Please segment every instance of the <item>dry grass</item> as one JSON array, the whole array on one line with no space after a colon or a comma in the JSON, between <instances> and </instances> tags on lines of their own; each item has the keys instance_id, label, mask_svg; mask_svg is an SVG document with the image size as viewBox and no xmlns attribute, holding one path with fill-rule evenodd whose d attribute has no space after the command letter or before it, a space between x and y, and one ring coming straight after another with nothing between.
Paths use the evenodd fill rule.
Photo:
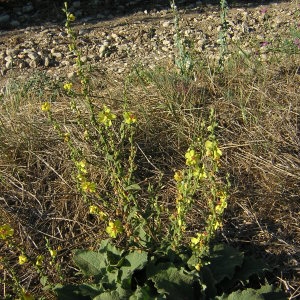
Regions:
<instances>
[{"instance_id":1,"label":"dry grass","mask_svg":"<svg viewBox=\"0 0 300 300\"><path fill-rule=\"evenodd\" d=\"M224 229L219 238L264 258L277 267L274 275L293 300L299 295L299 252L300 248L299 211L300 168L299 141L299 57L287 57L282 61L260 63L256 60L234 58L222 74L213 73L213 68L201 67L196 73L196 80L187 82L163 68L151 71L138 67L128 76L125 93L122 78L109 80L111 74L94 74L92 78L94 101L100 107L104 102L121 112L125 98L131 110L136 112L139 117L139 128L136 139L139 182L155 182L160 172L164 173L160 199L162 206L172 205L174 191L173 172L184 165L184 153L192 139L196 136L201 119L207 117L210 107L214 107L219 125L218 136L224 154L222 169L223 174L229 173L232 186L230 203L226 213ZM53 105L53 115L76 136L76 125L67 109L69 98L60 91L59 84L41 75L29 82L8 85L1 103L0 116L1 123L0 130L0 223L10 223L17 234L17 239L31 255L46 254L45 237L49 238L52 247L62 246L59 257L66 278L71 279L75 272L70 260L70 251L75 248L96 247L99 240L106 235L103 224L88 214L88 207L83 198L77 191L74 177L74 169L66 145L60 140L40 108L42 101L51 97ZM17 266L17 254L2 245L0 255L9 259L19 275L24 286L37 294L41 293L34 271ZM79 137L78 141L91 161L98 158ZM199 201L199 208L191 218L195 227L199 227L199 212L202 208ZM105 190L106 184L102 174L95 174L94 178ZM60 280L53 270L49 274L55 282ZM9 292L9 287L2 286L1 296ZM6 278L11 275L1 270Z\"/></svg>"}]
</instances>

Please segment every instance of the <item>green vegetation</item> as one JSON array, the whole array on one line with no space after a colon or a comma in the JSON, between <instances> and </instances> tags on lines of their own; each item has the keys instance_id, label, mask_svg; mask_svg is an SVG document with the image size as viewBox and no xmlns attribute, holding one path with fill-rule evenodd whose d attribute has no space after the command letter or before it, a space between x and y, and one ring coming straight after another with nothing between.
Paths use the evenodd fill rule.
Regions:
<instances>
[{"instance_id":1,"label":"green vegetation","mask_svg":"<svg viewBox=\"0 0 300 300\"><path fill-rule=\"evenodd\" d=\"M1 100L0 146L1 156L0 180L2 203L0 207L1 271L2 297L6 299L196 299L286 299L287 295L272 272L277 266L256 258L245 250L229 245L231 220L244 217L249 211L244 203L248 201L264 214L275 206L292 211L299 186L299 152L298 129L299 115L297 97L299 55L298 32L295 26L291 31L291 38L280 42L275 49L269 49L269 60L262 61L259 56L250 56L240 49L230 53L227 46L226 1L221 2L220 60L213 62L200 61L189 52L180 33L180 18L174 1L172 1L176 33L175 42L177 57L172 70L162 66L152 70L136 66L124 81L124 87L118 85L110 97L103 97L93 69L83 64L76 34L71 25L75 18L65 3L66 29L69 39L69 48L76 58L77 75L75 79L56 82L43 74L10 86ZM255 216L266 243L272 241ZM259 194L263 194L264 204L251 200ZM246 224L242 221L238 224L241 232ZM101 83L111 84L103 75ZM283 191L286 196L277 199Z\"/></svg>"}]
</instances>

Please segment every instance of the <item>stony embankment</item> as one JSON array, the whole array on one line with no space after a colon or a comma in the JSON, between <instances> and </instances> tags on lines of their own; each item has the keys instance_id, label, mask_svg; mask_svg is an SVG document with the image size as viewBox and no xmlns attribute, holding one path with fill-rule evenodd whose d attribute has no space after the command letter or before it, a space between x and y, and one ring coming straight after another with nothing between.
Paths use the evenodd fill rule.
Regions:
<instances>
[{"instance_id":1,"label":"stony embankment","mask_svg":"<svg viewBox=\"0 0 300 300\"><path fill-rule=\"evenodd\" d=\"M162 61L173 61L176 50L174 17L170 8L157 5L157 8L141 9L135 8L131 14L121 14L123 7L114 15L112 11L107 10L99 11L86 15L84 5L79 1L74 1L71 9L78 18L74 24L78 37L78 44L82 51L82 61L94 65L98 65L113 72L120 73L126 72L132 65L137 63L152 66ZM74 55L68 48L68 38L64 28L63 14L60 19L38 25L22 26L29 14L35 15L33 3L29 2L25 5L17 8L14 15L20 15L20 21L2 11L0 15L0 24L8 21L13 28L0 30L0 70L2 77L0 85L5 85L6 80L18 76L25 76L37 70L43 70L52 76L73 76L75 68ZM297 26L298 8L293 2L281 2L264 5L247 5L231 7L228 13L228 30L227 39L230 47L239 46L245 53L260 55L261 59L267 59L268 48L277 45L279 41L289 37L290 28ZM221 28L219 7L215 5L205 5L198 1L187 6L183 9L179 10L181 18L180 24L182 38L186 41L195 56L211 59L218 58L219 49L218 39Z\"/></svg>"}]
</instances>

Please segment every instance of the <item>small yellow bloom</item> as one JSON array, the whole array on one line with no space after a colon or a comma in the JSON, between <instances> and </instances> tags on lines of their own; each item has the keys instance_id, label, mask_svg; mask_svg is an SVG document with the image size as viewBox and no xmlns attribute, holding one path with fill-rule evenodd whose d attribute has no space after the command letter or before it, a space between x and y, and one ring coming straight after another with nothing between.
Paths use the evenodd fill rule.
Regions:
<instances>
[{"instance_id":1,"label":"small yellow bloom","mask_svg":"<svg viewBox=\"0 0 300 300\"><path fill-rule=\"evenodd\" d=\"M176 171L174 175L174 178L176 182L179 182L183 180L183 172L181 171Z\"/></svg>"},{"instance_id":2,"label":"small yellow bloom","mask_svg":"<svg viewBox=\"0 0 300 300\"><path fill-rule=\"evenodd\" d=\"M69 82L70 83L65 83L63 87L67 92L70 92L73 86L73 84Z\"/></svg>"},{"instance_id":3,"label":"small yellow bloom","mask_svg":"<svg viewBox=\"0 0 300 300\"><path fill-rule=\"evenodd\" d=\"M129 112L124 112L123 116L124 118L124 122L129 125L133 124L137 122L137 118L136 117L133 113Z\"/></svg>"},{"instance_id":4,"label":"small yellow bloom","mask_svg":"<svg viewBox=\"0 0 300 300\"><path fill-rule=\"evenodd\" d=\"M115 238L116 238L118 234L123 232L123 227L121 221L117 219L115 222L110 221L109 224L109 225L106 229L106 231L109 235L110 237Z\"/></svg>"},{"instance_id":5,"label":"small yellow bloom","mask_svg":"<svg viewBox=\"0 0 300 300\"><path fill-rule=\"evenodd\" d=\"M65 142L69 142L70 140L70 133L65 133L64 136L64 140Z\"/></svg>"},{"instance_id":6,"label":"small yellow bloom","mask_svg":"<svg viewBox=\"0 0 300 300\"><path fill-rule=\"evenodd\" d=\"M50 104L49 102L44 102L41 107L41 110L45 112L46 112L50 111L50 107L51 109Z\"/></svg>"},{"instance_id":7,"label":"small yellow bloom","mask_svg":"<svg viewBox=\"0 0 300 300\"><path fill-rule=\"evenodd\" d=\"M99 208L95 205L91 205L89 208L89 213L92 214L98 214Z\"/></svg>"},{"instance_id":8,"label":"small yellow bloom","mask_svg":"<svg viewBox=\"0 0 300 300\"><path fill-rule=\"evenodd\" d=\"M85 181L81 183L81 187L84 192L95 193L96 189L96 184L93 182Z\"/></svg>"},{"instance_id":9,"label":"small yellow bloom","mask_svg":"<svg viewBox=\"0 0 300 300\"><path fill-rule=\"evenodd\" d=\"M110 127L112 124L112 120L116 119L116 115L110 112L112 111L108 108L108 107L104 105L103 109L98 115L98 121L108 127Z\"/></svg>"},{"instance_id":10,"label":"small yellow bloom","mask_svg":"<svg viewBox=\"0 0 300 300\"><path fill-rule=\"evenodd\" d=\"M75 164L77 168L80 173L85 174L87 173L86 166L86 161L84 160L80 160L82 161L75 162Z\"/></svg>"},{"instance_id":11,"label":"small yellow bloom","mask_svg":"<svg viewBox=\"0 0 300 300\"><path fill-rule=\"evenodd\" d=\"M22 265L28 261L27 257L23 254L19 256L19 264Z\"/></svg>"},{"instance_id":12,"label":"small yellow bloom","mask_svg":"<svg viewBox=\"0 0 300 300\"><path fill-rule=\"evenodd\" d=\"M193 176L198 178L200 180L207 178L207 172L206 174L204 166L200 167L196 167L194 171L193 172Z\"/></svg>"},{"instance_id":13,"label":"small yellow bloom","mask_svg":"<svg viewBox=\"0 0 300 300\"><path fill-rule=\"evenodd\" d=\"M43 260L44 260L44 256L43 255L39 255L38 257L37 255L36 262L36 266L42 266Z\"/></svg>"},{"instance_id":14,"label":"small yellow bloom","mask_svg":"<svg viewBox=\"0 0 300 300\"><path fill-rule=\"evenodd\" d=\"M195 269L198 271L200 271L202 265L199 263L195 265Z\"/></svg>"},{"instance_id":15,"label":"small yellow bloom","mask_svg":"<svg viewBox=\"0 0 300 300\"><path fill-rule=\"evenodd\" d=\"M217 143L216 141L210 141L208 139L205 143L206 152L206 156L212 156L214 160L219 160L222 155L222 151L218 148Z\"/></svg>"},{"instance_id":16,"label":"small yellow bloom","mask_svg":"<svg viewBox=\"0 0 300 300\"><path fill-rule=\"evenodd\" d=\"M199 160L199 154L198 154L194 151L196 150L190 149L186 152L185 156L186 160L186 165L191 166L198 164Z\"/></svg>"},{"instance_id":17,"label":"small yellow bloom","mask_svg":"<svg viewBox=\"0 0 300 300\"><path fill-rule=\"evenodd\" d=\"M53 258L55 258L57 255L57 250L51 249L48 251L50 252L50 256Z\"/></svg>"},{"instance_id":18,"label":"small yellow bloom","mask_svg":"<svg viewBox=\"0 0 300 300\"><path fill-rule=\"evenodd\" d=\"M98 206L94 205L91 205L89 208L90 215L91 214L98 215L100 219L101 220L102 220L106 219L107 215L106 213L100 210Z\"/></svg>"},{"instance_id":19,"label":"small yellow bloom","mask_svg":"<svg viewBox=\"0 0 300 300\"><path fill-rule=\"evenodd\" d=\"M75 21L76 17L71 13L68 13L67 16L67 20L71 22Z\"/></svg>"},{"instance_id":20,"label":"small yellow bloom","mask_svg":"<svg viewBox=\"0 0 300 300\"><path fill-rule=\"evenodd\" d=\"M1 226L0 227L0 239L3 239L4 240L8 238L13 236L14 232L14 228L13 230L10 226L11 225L5 224Z\"/></svg>"},{"instance_id":21,"label":"small yellow bloom","mask_svg":"<svg viewBox=\"0 0 300 300\"><path fill-rule=\"evenodd\" d=\"M21 299L24 300L34 300L34 297L28 292L23 289L21 293Z\"/></svg>"}]
</instances>

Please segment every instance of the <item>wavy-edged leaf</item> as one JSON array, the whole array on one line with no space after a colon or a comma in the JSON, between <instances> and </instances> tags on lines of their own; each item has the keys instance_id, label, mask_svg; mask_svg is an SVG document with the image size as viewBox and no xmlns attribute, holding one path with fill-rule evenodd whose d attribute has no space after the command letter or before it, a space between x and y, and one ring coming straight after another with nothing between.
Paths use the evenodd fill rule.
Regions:
<instances>
[{"instance_id":1,"label":"wavy-edged leaf","mask_svg":"<svg viewBox=\"0 0 300 300\"><path fill-rule=\"evenodd\" d=\"M224 244L221 244L214 246L210 259L210 263L209 267L217 283L221 281L225 278L232 279L236 271L236 267L241 266L244 260L244 254L238 250L232 247L228 246Z\"/></svg>"},{"instance_id":2,"label":"wavy-edged leaf","mask_svg":"<svg viewBox=\"0 0 300 300\"><path fill-rule=\"evenodd\" d=\"M82 273L87 276L98 276L105 273L105 270L108 263L107 256L108 255L102 253L86 250L75 250L74 253L74 261L77 267L79 267Z\"/></svg>"},{"instance_id":3,"label":"wavy-edged leaf","mask_svg":"<svg viewBox=\"0 0 300 300\"><path fill-rule=\"evenodd\" d=\"M194 299L194 295L196 292L194 289L194 285L195 281L193 275L186 273L184 273L183 269L177 269L173 263L161 263L158 265L154 266L149 270L148 274L148 278L152 280L159 294L166 295L168 299L177 300L190 300Z\"/></svg>"},{"instance_id":4,"label":"wavy-edged leaf","mask_svg":"<svg viewBox=\"0 0 300 300\"><path fill-rule=\"evenodd\" d=\"M148 256L146 252L142 251L141 252L136 251L132 252L129 252L124 258L123 264L120 269L122 273L121 277L121 281L129 278L133 274L135 270L140 270L146 265L148 260Z\"/></svg>"}]
</instances>

